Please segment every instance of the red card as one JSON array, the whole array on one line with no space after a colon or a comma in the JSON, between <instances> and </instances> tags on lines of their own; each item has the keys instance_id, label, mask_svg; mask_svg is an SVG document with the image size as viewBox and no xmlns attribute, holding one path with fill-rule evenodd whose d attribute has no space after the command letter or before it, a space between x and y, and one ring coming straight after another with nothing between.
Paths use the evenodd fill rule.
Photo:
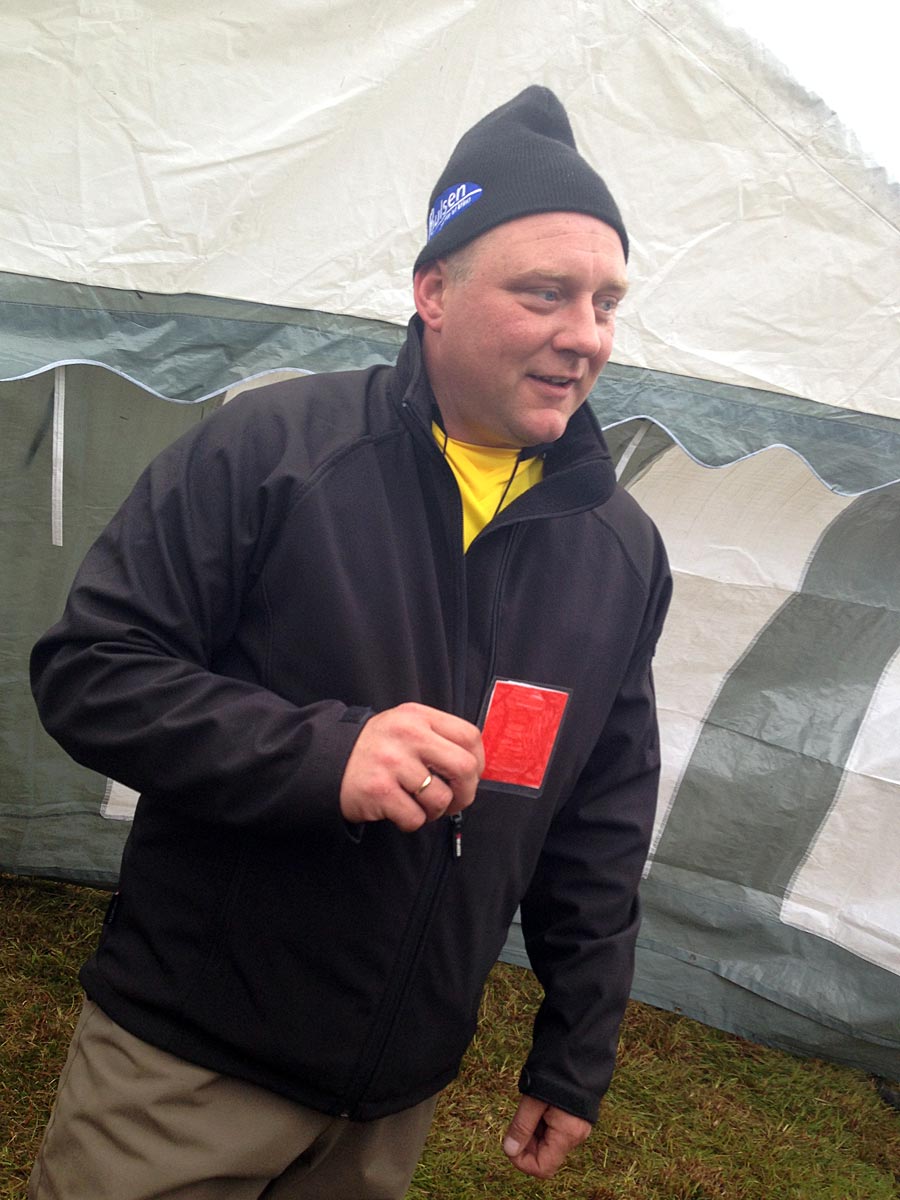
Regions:
<instances>
[{"instance_id":1,"label":"red card","mask_svg":"<svg viewBox=\"0 0 900 1200\"><path fill-rule=\"evenodd\" d=\"M506 679L496 679L493 684L486 707L482 727L485 762L484 779L512 788L533 792L541 790L569 698L568 690L552 688Z\"/></svg>"}]
</instances>

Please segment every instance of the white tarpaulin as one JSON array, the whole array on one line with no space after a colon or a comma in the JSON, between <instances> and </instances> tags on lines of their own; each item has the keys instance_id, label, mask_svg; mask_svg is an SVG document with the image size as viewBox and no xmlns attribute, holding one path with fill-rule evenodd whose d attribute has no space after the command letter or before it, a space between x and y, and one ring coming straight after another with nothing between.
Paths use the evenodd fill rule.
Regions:
<instances>
[{"instance_id":1,"label":"white tarpaulin","mask_svg":"<svg viewBox=\"0 0 900 1200\"><path fill-rule=\"evenodd\" d=\"M108 884L114 877L133 796L70 763L38 728L25 681L29 646L58 612L76 564L152 454L243 381L275 368L318 371L393 359L411 308L410 267L423 241L426 199L458 136L484 113L535 81L552 87L569 109L580 148L608 180L631 233L630 281L611 362L592 398L626 483L660 524L672 555L677 592L657 663L665 764L659 818L648 872L636 995L759 1038L900 1075L900 843L900 576L900 189L869 161L826 107L700 0L458 0L420 5L302 0L176 4L169 0L38 0L29 7L0 0L0 70L4 87L0 189L0 558L0 655L7 679L0 714L0 868Z\"/></svg>"}]
</instances>

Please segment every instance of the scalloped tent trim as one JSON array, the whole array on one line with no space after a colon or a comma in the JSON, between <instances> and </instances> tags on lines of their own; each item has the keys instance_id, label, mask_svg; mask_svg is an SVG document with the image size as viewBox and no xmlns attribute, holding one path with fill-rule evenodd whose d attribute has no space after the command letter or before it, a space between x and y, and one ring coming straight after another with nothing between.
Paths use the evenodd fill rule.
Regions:
<instances>
[{"instance_id":1,"label":"scalloped tent trim","mask_svg":"<svg viewBox=\"0 0 900 1200\"><path fill-rule=\"evenodd\" d=\"M381 321L210 297L151 295L0 274L0 326L6 330L0 355L0 380L22 379L68 365L83 364L104 368L157 397L182 404L199 403L282 369L308 373L359 368L393 362L406 333L403 328ZM900 478L900 421L817 403L799 397L612 363L608 365L589 400L605 429L639 418L652 421L697 462L710 468L729 465L772 446L785 446L803 459L823 484L841 494L853 495L889 485Z\"/></svg>"}]
</instances>

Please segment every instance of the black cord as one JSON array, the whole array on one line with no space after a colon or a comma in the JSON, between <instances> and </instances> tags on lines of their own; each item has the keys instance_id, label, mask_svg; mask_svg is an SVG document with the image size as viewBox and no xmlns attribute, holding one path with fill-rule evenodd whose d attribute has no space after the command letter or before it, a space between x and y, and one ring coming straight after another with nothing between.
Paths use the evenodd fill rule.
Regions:
<instances>
[{"instance_id":1,"label":"black cord","mask_svg":"<svg viewBox=\"0 0 900 1200\"><path fill-rule=\"evenodd\" d=\"M507 495L516 475L519 466L525 456L524 450L520 450L514 463L512 471L505 485L491 520L495 519L500 512ZM442 455L446 461L449 436L446 430L442 428L443 438L443 444L441 448Z\"/></svg>"},{"instance_id":2,"label":"black cord","mask_svg":"<svg viewBox=\"0 0 900 1200\"><path fill-rule=\"evenodd\" d=\"M492 520L496 518L501 509L515 477L522 458L521 450L515 460L512 471L506 483L497 506L493 515Z\"/></svg>"}]
</instances>

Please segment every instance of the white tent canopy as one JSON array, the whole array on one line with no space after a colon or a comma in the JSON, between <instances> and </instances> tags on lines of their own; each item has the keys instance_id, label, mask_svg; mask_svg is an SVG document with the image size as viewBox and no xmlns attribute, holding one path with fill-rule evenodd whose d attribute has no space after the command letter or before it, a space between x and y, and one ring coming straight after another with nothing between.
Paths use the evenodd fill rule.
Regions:
<instances>
[{"instance_id":1,"label":"white tent canopy","mask_svg":"<svg viewBox=\"0 0 900 1200\"><path fill-rule=\"evenodd\" d=\"M626 216L632 241L632 292L617 334L616 362L790 394L862 412L900 417L900 350L898 346L900 190L863 162L837 120L748 41L725 29L703 5L682 0L509 0L327 5L280 0L185 5L169 0L20 5L4 0L2 61L7 117L0 127L0 152L11 167L0 181L2 269L28 276L167 295L192 293L404 323L411 309L410 266L421 244L427 195L457 137L477 118L534 79L553 87L570 110L579 146L606 177Z\"/></svg>"}]
</instances>

